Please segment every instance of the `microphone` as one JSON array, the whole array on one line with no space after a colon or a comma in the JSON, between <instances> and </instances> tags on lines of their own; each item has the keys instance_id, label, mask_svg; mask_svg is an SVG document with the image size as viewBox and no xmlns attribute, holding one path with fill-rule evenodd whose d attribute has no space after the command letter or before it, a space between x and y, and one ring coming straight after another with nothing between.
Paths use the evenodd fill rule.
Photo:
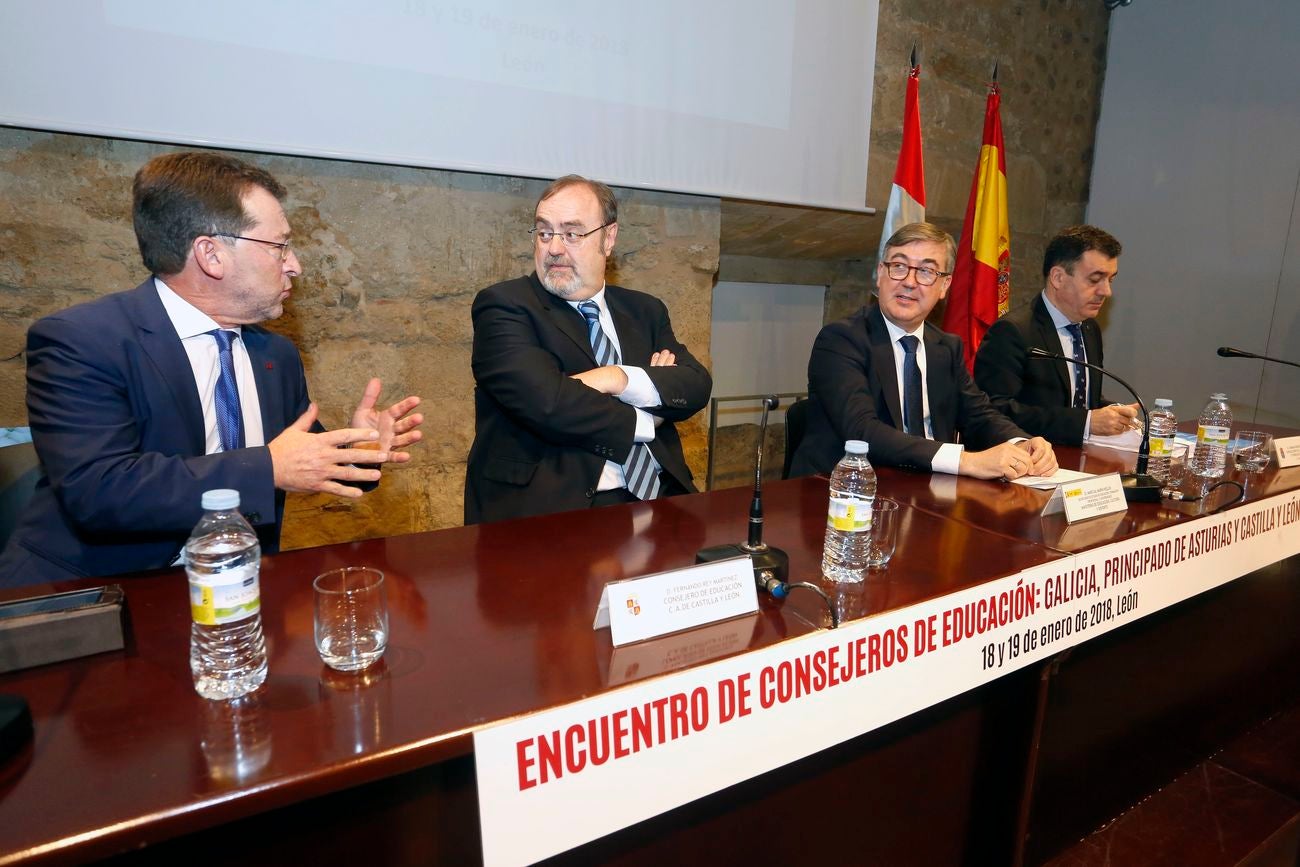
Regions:
<instances>
[{"instance_id":1,"label":"microphone","mask_svg":"<svg viewBox=\"0 0 1300 867\"><path fill-rule=\"evenodd\" d=\"M704 563L748 555L751 559L758 588L779 599L787 595L790 587L785 583L789 573L789 556L785 551L767 545L763 540L762 473L763 451L769 411L779 407L779 399L772 394L762 400L763 409L755 461L754 489L749 509L747 541L739 544L721 545L704 548L697 553L696 563Z\"/></svg>"},{"instance_id":2,"label":"microphone","mask_svg":"<svg viewBox=\"0 0 1300 867\"><path fill-rule=\"evenodd\" d=\"M1117 381L1128 390L1141 410L1143 419L1141 440L1134 473L1121 473L1121 481L1127 502L1158 502L1161 498L1161 482L1147 473L1150 449L1149 440L1149 417L1145 406L1135 390L1131 385L1115 374L1097 365L1036 347L1030 347L1028 353L1033 358L1049 358L1083 366L1096 371Z\"/></svg>"},{"instance_id":3,"label":"microphone","mask_svg":"<svg viewBox=\"0 0 1300 867\"><path fill-rule=\"evenodd\" d=\"M1300 363L1272 357L1257 354L1230 347L1222 346L1217 349L1217 354L1222 357L1229 358L1252 358L1295 367L1300 367Z\"/></svg>"}]
</instances>

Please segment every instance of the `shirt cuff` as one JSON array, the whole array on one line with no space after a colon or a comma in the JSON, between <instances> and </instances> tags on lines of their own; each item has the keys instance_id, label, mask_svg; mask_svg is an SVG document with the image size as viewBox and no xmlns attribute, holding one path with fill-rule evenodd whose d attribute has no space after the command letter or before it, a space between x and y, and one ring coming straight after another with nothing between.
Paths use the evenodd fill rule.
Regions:
<instances>
[{"instance_id":1,"label":"shirt cuff","mask_svg":"<svg viewBox=\"0 0 1300 867\"><path fill-rule=\"evenodd\" d=\"M635 407L643 408L660 406L662 402L659 392L643 367L623 365L616 365L627 375L628 383L626 387L618 397L621 401Z\"/></svg>"},{"instance_id":2,"label":"shirt cuff","mask_svg":"<svg viewBox=\"0 0 1300 867\"><path fill-rule=\"evenodd\" d=\"M943 443L933 458L931 466L933 472L945 473L955 475L959 473L960 459L964 448L961 444L949 443Z\"/></svg>"},{"instance_id":3,"label":"shirt cuff","mask_svg":"<svg viewBox=\"0 0 1300 867\"><path fill-rule=\"evenodd\" d=\"M655 416L639 408L634 408L636 415L636 427L634 437L634 442L652 442L655 438Z\"/></svg>"},{"instance_id":4,"label":"shirt cuff","mask_svg":"<svg viewBox=\"0 0 1300 867\"><path fill-rule=\"evenodd\" d=\"M1086 441L1090 435L1092 410L1089 410L1086 416L1083 438Z\"/></svg>"}]
</instances>

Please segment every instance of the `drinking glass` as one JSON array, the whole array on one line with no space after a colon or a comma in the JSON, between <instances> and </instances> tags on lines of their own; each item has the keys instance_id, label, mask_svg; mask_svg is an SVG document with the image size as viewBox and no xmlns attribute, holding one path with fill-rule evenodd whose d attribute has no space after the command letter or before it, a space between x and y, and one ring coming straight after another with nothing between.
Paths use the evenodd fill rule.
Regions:
<instances>
[{"instance_id":1,"label":"drinking glass","mask_svg":"<svg viewBox=\"0 0 1300 867\"><path fill-rule=\"evenodd\" d=\"M314 630L316 647L324 663L331 668L341 671L354 671L366 668L381 658L386 648L389 629L389 619L384 584L384 575L380 570L368 567L350 566L325 572L314 580Z\"/></svg>"}]
</instances>

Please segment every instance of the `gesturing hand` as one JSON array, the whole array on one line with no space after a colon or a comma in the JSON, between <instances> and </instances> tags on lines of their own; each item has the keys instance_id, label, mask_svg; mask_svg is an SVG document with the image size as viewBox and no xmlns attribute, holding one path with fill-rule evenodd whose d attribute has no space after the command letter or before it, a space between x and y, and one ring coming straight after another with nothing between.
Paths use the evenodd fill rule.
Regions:
<instances>
[{"instance_id":1,"label":"gesturing hand","mask_svg":"<svg viewBox=\"0 0 1300 867\"><path fill-rule=\"evenodd\" d=\"M422 434L417 428L423 421L422 414L410 412L421 403L418 396L409 396L382 410L376 410L375 405L382 391L382 384L380 378L372 378L366 386L362 398L352 416L351 424L354 429L372 429L378 431L378 450L389 455L388 460L396 463L407 462L410 458L409 453L401 450L421 440Z\"/></svg>"},{"instance_id":2,"label":"gesturing hand","mask_svg":"<svg viewBox=\"0 0 1300 867\"><path fill-rule=\"evenodd\" d=\"M267 445L272 457L274 483L277 489L299 492L322 492L350 498L359 498L363 491L340 482L375 482L382 476L379 470L356 466L352 464L379 464L389 459L389 454L383 450L341 447L351 443L378 441L381 433L376 429L350 428L313 434L311 428L317 417L317 406L313 402L298 419Z\"/></svg>"}]
</instances>

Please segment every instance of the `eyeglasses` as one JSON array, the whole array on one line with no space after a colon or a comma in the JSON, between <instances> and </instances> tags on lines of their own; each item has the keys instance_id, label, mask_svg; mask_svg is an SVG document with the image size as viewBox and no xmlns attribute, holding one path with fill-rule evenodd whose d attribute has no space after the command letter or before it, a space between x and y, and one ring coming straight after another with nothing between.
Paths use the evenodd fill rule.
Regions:
<instances>
[{"instance_id":1,"label":"eyeglasses","mask_svg":"<svg viewBox=\"0 0 1300 867\"><path fill-rule=\"evenodd\" d=\"M581 246L587 237L613 224L613 220L584 233L574 231L558 232L538 227L529 230L529 234L533 235L537 242L543 245L549 245L555 237L560 237L565 247L573 248Z\"/></svg>"},{"instance_id":2,"label":"eyeglasses","mask_svg":"<svg viewBox=\"0 0 1300 867\"><path fill-rule=\"evenodd\" d=\"M901 281L907 278L910 272L915 272L916 282L921 285L926 286L933 285L940 276L950 276L952 272L944 272L936 270L928 266L912 266L902 262L887 262L882 264L888 276L893 280Z\"/></svg>"},{"instance_id":3,"label":"eyeglasses","mask_svg":"<svg viewBox=\"0 0 1300 867\"><path fill-rule=\"evenodd\" d=\"M276 254L281 262L286 261L292 251L292 247L291 242L277 242L260 239L247 236L236 235L227 233L214 233L220 237L224 237L242 240L247 240L273 247L278 249Z\"/></svg>"}]
</instances>

